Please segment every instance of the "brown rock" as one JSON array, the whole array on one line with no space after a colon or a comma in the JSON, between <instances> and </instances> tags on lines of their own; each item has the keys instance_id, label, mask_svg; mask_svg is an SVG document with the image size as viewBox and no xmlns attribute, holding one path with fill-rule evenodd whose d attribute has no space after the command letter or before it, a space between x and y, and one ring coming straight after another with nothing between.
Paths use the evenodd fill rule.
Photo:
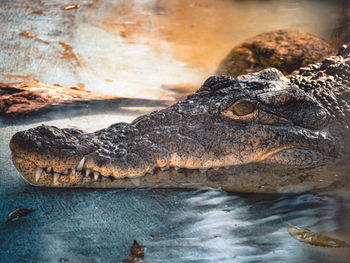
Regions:
<instances>
[{"instance_id":1,"label":"brown rock","mask_svg":"<svg viewBox=\"0 0 350 263\"><path fill-rule=\"evenodd\" d=\"M261 34L246 41L242 44L233 48L224 60L220 64L217 70L216 74L221 75L226 75L234 77L245 74L259 71L269 67L274 67L281 71L283 74L288 75L302 67L319 62L328 57L336 53L335 49L325 41L317 37L303 31L297 30L280 30Z\"/></svg>"},{"instance_id":2,"label":"brown rock","mask_svg":"<svg viewBox=\"0 0 350 263\"><path fill-rule=\"evenodd\" d=\"M83 84L78 82L78 87L65 88L59 85L48 85L40 83L36 81L32 81L30 82L2 83L0 81L0 115L11 117L30 114L56 105L64 105L72 103L101 101L106 102L116 102L127 99L137 101L143 102L144 105L147 102L167 102L160 100L152 100L133 98L134 99L115 96L104 95L83 90Z\"/></svg>"}]
</instances>

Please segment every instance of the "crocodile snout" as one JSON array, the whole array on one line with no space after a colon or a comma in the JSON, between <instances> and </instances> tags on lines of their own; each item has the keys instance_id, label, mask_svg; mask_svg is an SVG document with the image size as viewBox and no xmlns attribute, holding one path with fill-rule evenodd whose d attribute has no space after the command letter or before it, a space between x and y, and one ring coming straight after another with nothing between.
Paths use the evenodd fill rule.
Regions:
<instances>
[{"instance_id":1,"label":"crocodile snout","mask_svg":"<svg viewBox=\"0 0 350 263\"><path fill-rule=\"evenodd\" d=\"M10 142L10 148L12 152L12 159L14 164L26 179L32 183L39 183L43 185L52 185L52 182L58 181L60 175L71 175L75 177L65 181L69 182L73 181L75 182L79 181L75 174L75 170L81 166L80 164L84 156L98 149L99 145L95 137L91 134L89 134L77 129L62 129L52 126L45 126L44 125L24 131L20 131L13 136Z\"/></svg>"}]
</instances>

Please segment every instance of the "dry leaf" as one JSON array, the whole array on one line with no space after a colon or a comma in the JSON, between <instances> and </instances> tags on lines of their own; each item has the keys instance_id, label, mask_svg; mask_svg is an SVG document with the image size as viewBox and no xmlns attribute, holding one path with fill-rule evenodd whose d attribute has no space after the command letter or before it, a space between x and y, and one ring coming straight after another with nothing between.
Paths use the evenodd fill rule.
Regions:
<instances>
[{"instance_id":1,"label":"dry leaf","mask_svg":"<svg viewBox=\"0 0 350 263\"><path fill-rule=\"evenodd\" d=\"M130 262L142 262L142 260L144 257L144 249L135 239L133 243L133 244L130 249L130 254L125 255L124 258Z\"/></svg>"},{"instance_id":2,"label":"dry leaf","mask_svg":"<svg viewBox=\"0 0 350 263\"><path fill-rule=\"evenodd\" d=\"M33 207L29 209L25 208L19 208L15 210L9 214L9 218L7 219L6 224L21 217L23 217L32 212L35 211L35 207Z\"/></svg>"},{"instance_id":3,"label":"dry leaf","mask_svg":"<svg viewBox=\"0 0 350 263\"><path fill-rule=\"evenodd\" d=\"M80 5L78 4L71 4L66 6L65 5L64 10L68 11L66 10L68 10L80 8Z\"/></svg>"},{"instance_id":4,"label":"dry leaf","mask_svg":"<svg viewBox=\"0 0 350 263\"><path fill-rule=\"evenodd\" d=\"M323 201L328 200L328 196L324 195L320 195L316 197L318 200Z\"/></svg>"},{"instance_id":5,"label":"dry leaf","mask_svg":"<svg viewBox=\"0 0 350 263\"><path fill-rule=\"evenodd\" d=\"M291 236L296 239L305 243L311 244L311 245L327 247L336 248L350 247L350 245L344 241L329 237L325 235L315 233L310 231L291 224L287 222L288 226L288 231Z\"/></svg>"}]
</instances>

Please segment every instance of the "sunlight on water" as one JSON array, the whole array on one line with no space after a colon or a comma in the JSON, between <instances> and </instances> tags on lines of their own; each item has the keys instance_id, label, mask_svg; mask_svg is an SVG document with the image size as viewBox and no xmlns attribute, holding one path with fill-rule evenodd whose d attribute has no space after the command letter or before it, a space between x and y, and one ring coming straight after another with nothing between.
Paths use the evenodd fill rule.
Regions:
<instances>
[{"instance_id":1,"label":"sunlight on water","mask_svg":"<svg viewBox=\"0 0 350 263\"><path fill-rule=\"evenodd\" d=\"M54 3L44 3L41 7L44 15L29 16L28 21L32 30L27 30L29 34L49 43L49 46L37 41L20 38L22 52L18 58L11 57L12 47L3 45L0 54L6 61L6 68L2 68L3 81L21 80L9 76L21 75L32 76L42 82L50 84L57 83L66 86L76 86L78 82L84 84L86 89L106 94L148 98L164 98L174 95L162 89L162 85L187 85L191 91L200 86L206 78L214 73L219 63L234 46L255 35L273 30L291 28L304 30L323 38L328 39L332 30L336 23L339 11L339 1L310 1L288 0L284 1L274 0L267 1L201 0L176 0L94 1L83 2L79 9L61 14L61 19ZM17 37L15 28L23 22L14 20L8 24L12 29L4 30L4 34ZM19 26L20 32L29 26ZM28 16L25 9L22 16Z\"/></svg>"},{"instance_id":2,"label":"sunlight on water","mask_svg":"<svg viewBox=\"0 0 350 263\"><path fill-rule=\"evenodd\" d=\"M198 86L209 76L213 74L222 58L236 45L241 43L246 39L260 33L278 29L292 28L304 30L327 39L336 21L338 12L337 5L326 1L320 3L305 1L234 1L230 0L212 1L189 1L180 0L176 1L121 1L113 3L101 3L99 7L87 10L89 18L94 17L95 23L80 23L74 35L74 46L85 66L79 73L89 89L101 92L100 88L105 86L104 93L114 93L125 96L157 97L167 95L159 88L165 84L186 84L190 86ZM113 83L105 83L104 78L113 79ZM101 9L109 11L101 13Z\"/></svg>"},{"instance_id":3,"label":"sunlight on water","mask_svg":"<svg viewBox=\"0 0 350 263\"><path fill-rule=\"evenodd\" d=\"M193 261L208 262L215 258L221 262L255 262L315 262L321 257L314 252L323 250L323 262L331 262L331 257L339 252L339 262L345 262L350 256L348 248L338 250L322 248L306 245L293 239L288 233L285 221L289 221L301 226L312 229L316 231L329 233L334 237L348 239L349 232L342 232L349 227L349 223L343 224L338 221L349 216L348 210L344 211L342 205L347 206L350 196L346 193L341 193L337 196L331 197L325 202L318 200L316 195L306 194L297 196L289 195L273 196L269 195L247 196L238 196L212 190L200 190L186 200L188 206L184 213L176 218L178 225L184 225L181 241L183 245L180 249L181 256ZM194 253L194 249L200 253Z\"/></svg>"}]
</instances>

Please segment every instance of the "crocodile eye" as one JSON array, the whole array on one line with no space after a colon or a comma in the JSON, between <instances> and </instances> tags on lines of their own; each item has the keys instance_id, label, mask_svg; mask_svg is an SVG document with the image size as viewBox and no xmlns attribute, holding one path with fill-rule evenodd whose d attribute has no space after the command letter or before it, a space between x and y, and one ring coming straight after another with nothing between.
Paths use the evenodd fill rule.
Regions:
<instances>
[{"instance_id":1,"label":"crocodile eye","mask_svg":"<svg viewBox=\"0 0 350 263\"><path fill-rule=\"evenodd\" d=\"M256 107L254 103L250 101L238 101L223 112L222 113L223 115L232 119L233 119L244 122L249 121L257 117L257 112Z\"/></svg>"},{"instance_id":2,"label":"crocodile eye","mask_svg":"<svg viewBox=\"0 0 350 263\"><path fill-rule=\"evenodd\" d=\"M239 116L244 116L250 114L255 111L255 106L252 102L248 101L242 101L237 103L230 107L232 112Z\"/></svg>"}]
</instances>

